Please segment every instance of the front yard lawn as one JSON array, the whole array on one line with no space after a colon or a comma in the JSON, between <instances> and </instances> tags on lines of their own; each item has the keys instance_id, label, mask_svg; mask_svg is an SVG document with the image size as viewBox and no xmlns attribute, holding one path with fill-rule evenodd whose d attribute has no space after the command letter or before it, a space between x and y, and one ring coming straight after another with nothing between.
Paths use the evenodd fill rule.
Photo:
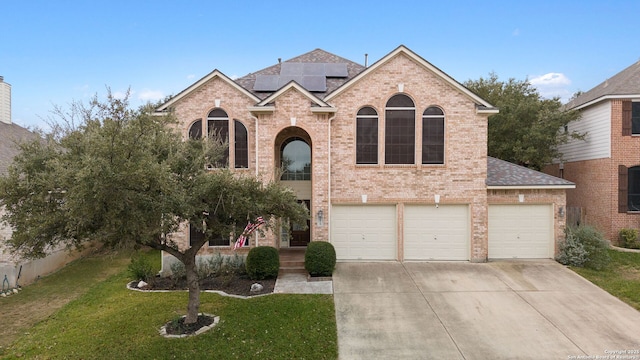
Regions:
<instances>
[{"instance_id":1,"label":"front yard lawn","mask_svg":"<svg viewBox=\"0 0 640 360\"><path fill-rule=\"evenodd\" d=\"M199 336L182 339L165 339L158 334L159 328L170 320L185 314L188 292L144 293L128 290L125 286L128 280L126 271L122 271L90 289L86 294L73 301L46 320L36 326L6 349L3 355L9 358L50 359L91 359L98 358L121 359L290 359L294 358L317 359L337 359L337 340L333 298L329 295L270 295L244 300L207 293L202 293L200 311L220 316L220 323L213 329Z\"/></svg>"},{"instance_id":2,"label":"front yard lawn","mask_svg":"<svg viewBox=\"0 0 640 360\"><path fill-rule=\"evenodd\" d=\"M599 271L582 268L571 267L573 270L590 281L637 309L640 310L640 253L622 252L614 250L608 250L611 257L611 264L605 269Z\"/></svg>"}]
</instances>

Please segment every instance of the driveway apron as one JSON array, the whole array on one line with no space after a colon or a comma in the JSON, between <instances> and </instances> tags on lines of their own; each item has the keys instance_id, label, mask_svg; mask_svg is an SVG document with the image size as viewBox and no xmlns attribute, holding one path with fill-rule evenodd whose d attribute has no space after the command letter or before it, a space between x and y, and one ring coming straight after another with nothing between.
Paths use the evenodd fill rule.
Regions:
<instances>
[{"instance_id":1,"label":"driveway apron","mask_svg":"<svg viewBox=\"0 0 640 360\"><path fill-rule=\"evenodd\" d=\"M339 263L333 278L340 359L542 359L565 359L589 356L606 356L623 350L629 355L640 349L640 313L554 261L495 262L484 264L457 262L425 262L405 263L389 262L367 263Z\"/></svg>"}]
</instances>

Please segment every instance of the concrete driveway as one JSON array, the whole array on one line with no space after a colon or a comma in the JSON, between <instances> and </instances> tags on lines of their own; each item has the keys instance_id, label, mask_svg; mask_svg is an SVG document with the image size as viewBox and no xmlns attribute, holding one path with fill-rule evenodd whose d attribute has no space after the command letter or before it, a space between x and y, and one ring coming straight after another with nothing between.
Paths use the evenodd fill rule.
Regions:
<instances>
[{"instance_id":1,"label":"concrete driveway","mask_svg":"<svg viewBox=\"0 0 640 360\"><path fill-rule=\"evenodd\" d=\"M381 262L373 263L338 263L333 279L340 359L540 359L617 358L640 360L640 313L556 262L548 261L493 262L484 264L446 262L414 263Z\"/></svg>"}]
</instances>

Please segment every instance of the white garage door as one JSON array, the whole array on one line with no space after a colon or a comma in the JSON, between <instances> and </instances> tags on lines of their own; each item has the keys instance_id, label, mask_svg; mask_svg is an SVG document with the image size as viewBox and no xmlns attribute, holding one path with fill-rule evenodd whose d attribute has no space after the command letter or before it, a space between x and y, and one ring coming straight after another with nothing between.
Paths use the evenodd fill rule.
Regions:
<instances>
[{"instance_id":1,"label":"white garage door","mask_svg":"<svg viewBox=\"0 0 640 360\"><path fill-rule=\"evenodd\" d=\"M493 259L516 258L550 258L554 255L552 251L553 237L553 218L552 205L521 205L489 205L488 234L488 257Z\"/></svg>"},{"instance_id":2,"label":"white garage door","mask_svg":"<svg viewBox=\"0 0 640 360\"><path fill-rule=\"evenodd\" d=\"M332 207L331 214L331 242L335 247L337 259L342 260L397 260L396 219L396 207L392 205L337 205Z\"/></svg>"},{"instance_id":3,"label":"white garage door","mask_svg":"<svg viewBox=\"0 0 640 360\"><path fill-rule=\"evenodd\" d=\"M404 209L404 260L469 260L469 221L468 205L441 205L437 208L433 205L407 205Z\"/></svg>"}]
</instances>

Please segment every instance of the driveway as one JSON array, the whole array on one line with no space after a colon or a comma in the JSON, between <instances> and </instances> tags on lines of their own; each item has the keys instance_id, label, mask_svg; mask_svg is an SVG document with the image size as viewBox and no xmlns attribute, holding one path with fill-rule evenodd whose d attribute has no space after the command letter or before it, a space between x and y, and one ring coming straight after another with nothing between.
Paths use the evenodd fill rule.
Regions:
<instances>
[{"instance_id":1,"label":"driveway","mask_svg":"<svg viewBox=\"0 0 640 360\"><path fill-rule=\"evenodd\" d=\"M357 263L338 263L333 279L340 359L535 359L622 358L640 360L640 313L631 307L554 261L493 262L484 264L443 262L399 263L395 262Z\"/></svg>"}]
</instances>

